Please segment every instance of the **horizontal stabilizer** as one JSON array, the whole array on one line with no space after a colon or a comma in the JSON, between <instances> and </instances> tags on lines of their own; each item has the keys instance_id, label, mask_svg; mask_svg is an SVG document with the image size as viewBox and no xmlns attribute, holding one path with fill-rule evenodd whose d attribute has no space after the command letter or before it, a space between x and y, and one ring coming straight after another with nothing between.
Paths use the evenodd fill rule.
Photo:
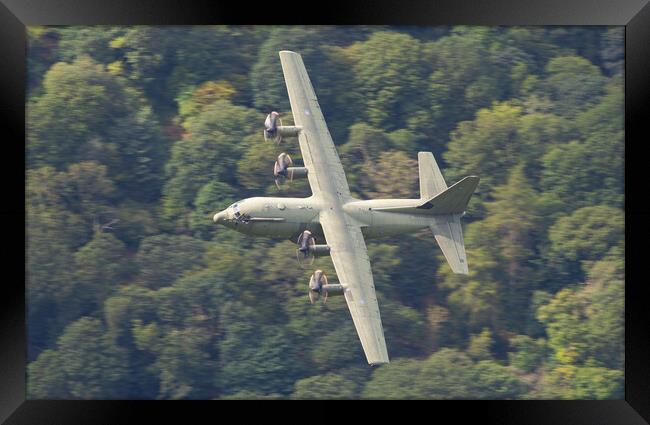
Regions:
<instances>
[{"instance_id":1,"label":"horizontal stabilizer","mask_svg":"<svg viewBox=\"0 0 650 425\"><path fill-rule=\"evenodd\" d=\"M430 227L435 238L452 270L454 273L463 274L468 274L468 268L460 219L460 214L451 214L446 216L436 216Z\"/></svg>"},{"instance_id":2,"label":"horizontal stabilizer","mask_svg":"<svg viewBox=\"0 0 650 425\"><path fill-rule=\"evenodd\" d=\"M452 214L459 214L464 212L471 197L477 186L480 179L475 176L468 176L461 180L442 192L427 200L422 199L414 201L413 205L401 206L375 207L372 210L381 211L415 214L437 215Z\"/></svg>"},{"instance_id":3,"label":"horizontal stabilizer","mask_svg":"<svg viewBox=\"0 0 650 425\"><path fill-rule=\"evenodd\" d=\"M444 191L416 208L430 210L432 214L451 214L464 212L471 196L475 190L479 182L479 178L475 176L468 176L461 180Z\"/></svg>"}]
</instances>

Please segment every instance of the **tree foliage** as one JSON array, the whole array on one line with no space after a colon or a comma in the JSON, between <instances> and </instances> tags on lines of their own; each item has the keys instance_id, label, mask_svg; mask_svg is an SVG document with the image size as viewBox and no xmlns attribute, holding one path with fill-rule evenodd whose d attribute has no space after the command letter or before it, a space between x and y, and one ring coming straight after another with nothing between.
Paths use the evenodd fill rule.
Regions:
<instances>
[{"instance_id":1,"label":"tree foliage","mask_svg":"<svg viewBox=\"0 0 650 425\"><path fill-rule=\"evenodd\" d=\"M102 27L33 27L28 27L26 225L29 398L262 399L415 398L419 399L622 398L624 385L624 328L623 29L618 27L368 27L304 26ZM278 51L295 50L302 55L354 195L359 198L418 198L417 151L433 151L449 186L470 174L482 178L463 221L470 275L454 275L427 228L416 234L367 242L391 364L369 369L343 296L311 306L306 293L311 271L296 267L294 242L249 237L213 225L212 215L239 199L254 196L310 196L307 180L295 181L278 194L272 176L273 161L284 151L299 165L302 157L296 139L264 144L261 132L265 114L276 109L287 126L293 123ZM324 256L313 265L337 280L332 260Z\"/></svg>"}]
</instances>

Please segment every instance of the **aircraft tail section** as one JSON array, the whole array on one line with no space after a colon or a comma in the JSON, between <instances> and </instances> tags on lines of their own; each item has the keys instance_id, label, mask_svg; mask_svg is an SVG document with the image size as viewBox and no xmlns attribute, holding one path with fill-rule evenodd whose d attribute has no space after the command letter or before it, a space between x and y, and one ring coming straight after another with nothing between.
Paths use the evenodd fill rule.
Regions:
<instances>
[{"instance_id":1,"label":"aircraft tail section","mask_svg":"<svg viewBox=\"0 0 650 425\"><path fill-rule=\"evenodd\" d=\"M466 209L470 199L480 180L477 176L469 176L448 187L432 153L428 152L418 152L420 187L420 199L409 200L408 204L379 206L373 206L372 210L430 216L429 226L446 259L454 273L468 274L468 267L460 219Z\"/></svg>"},{"instance_id":2,"label":"aircraft tail section","mask_svg":"<svg viewBox=\"0 0 650 425\"><path fill-rule=\"evenodd\" d=\"M464 212L470 199L476 188L480 179L475 176L468 176L459 181L444 191L433 197L416 208L424 210L429 210L429 214L455 214Z\"/></svg>"},{"instance_id":3,"label":"aircraft tail section","mask_svg":"<svg viewBox=\"0 0 650 425\"><path fill-rule=\"evenodd\" d=\"M434 216L432 222L429 226L434 236L453 272L461 274L468 274L468 268L463 236L460 221L461 214L451 214L447 215Z\"/></svg>"},{"instance_id":4,"label":"aircraft tail section","mask_svg":"<svg viewBox=\"0 0 650 425\"><path fill-rule=\"evenodd\" d=\"M409 205L393 206L382 207L382 206L373 207L373 210L415 214L432 215L461 214L464 212L471 197L477 186L480 179L475 176L468 176L434 196L430 198L422 198L418 200L413 200L413 204Z\"/></svg>"}]
</instances>

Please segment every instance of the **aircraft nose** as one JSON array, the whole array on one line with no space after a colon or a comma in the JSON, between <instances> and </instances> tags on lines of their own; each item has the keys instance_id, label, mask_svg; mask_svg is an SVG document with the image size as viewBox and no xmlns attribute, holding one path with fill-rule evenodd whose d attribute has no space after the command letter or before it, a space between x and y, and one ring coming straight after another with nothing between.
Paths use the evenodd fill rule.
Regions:
<instances>
[{"instance_id":1,"label":"aircraft nose","mask_svg":"<svg viewBox=\"0 0 650 425\"><path fill-rule=\"evenodd\" d=\"M216 223L220 223L227 218L227 215L225 211L223 211L216 213L213 217L213 221Z\"/></svg>"}]
</instances>

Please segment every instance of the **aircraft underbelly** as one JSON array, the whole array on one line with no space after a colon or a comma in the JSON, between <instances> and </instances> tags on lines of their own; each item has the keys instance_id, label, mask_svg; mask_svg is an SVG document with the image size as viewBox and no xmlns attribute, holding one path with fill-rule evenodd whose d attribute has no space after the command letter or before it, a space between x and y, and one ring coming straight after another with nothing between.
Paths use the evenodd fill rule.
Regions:
<instances>
[{"instance_id":1,"label":"aircraft underbelly","mask_svg":"<svg viewBox=\"0 0 650 425\"><path fill-rule=\"evenodd\" d=\"M297 233L301 227L300 223L286 222L255 222L257 223L244 224L240 225L239 231L250 235L271 237L274 238L288 238Z\"/></svg>"},{"instance_id":2,"label":"aircraft underbelly","mask_svg":"<svg viewBox=\"0 0 650 425\"><path fill-rule=\"evenodd\" d=\"M377 238L394 236L403 234L407 234L416 232L424 227L419 224L408 225L410 224L397 224L393 225L367 226L361 228L363 235L366 239L373 239Z\"/></svg>"},{"instance_id":3,"label":"aircraft underbelly","mask_svg":"<svg viewBox=\"0 0 650 425\"><path fill-rule=\"evenodd\" d=\"M364 238L369 239L393 236L412 233L428 227L428 219L421 217L417 217L404 214L388 213L376 211L372 211L368 206L377 201L360 201L345 206L346 213L350 215L360 225Z\"/></svg>"},{"instance_id":4,"label":"aircraft underbelly","mask_svg":"<svg viewBox=\"0 0 650 425\"><path fill-rule=\"evenodd\" d=\"M242 233L255 236L261 236L282 239L289 239L295 242L300 234L305 230L309 230L315 236L317 243L325 243L325 239L323 233L321 225L316 222L255 222L257 223L238 224L234 229Z\"/></svg>"}]
</instances>

